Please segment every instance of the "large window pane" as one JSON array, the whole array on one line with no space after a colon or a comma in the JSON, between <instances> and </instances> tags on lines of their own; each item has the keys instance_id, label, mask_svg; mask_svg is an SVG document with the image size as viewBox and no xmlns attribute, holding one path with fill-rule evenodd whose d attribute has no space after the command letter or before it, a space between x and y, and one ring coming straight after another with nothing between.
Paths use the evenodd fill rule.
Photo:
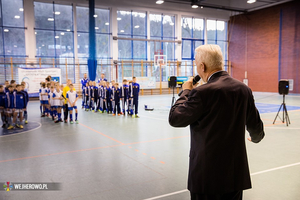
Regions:
<instances>
[{"instance_id":1,"label":"large window pane","mask_svg":"<svg viewBox=\"0 0 300 200\"><path fill-rule=\"evenodd\" d=\"M26 55L25 50L25 42L24 29L14 28L6 28L7 32L4 32L5 50L5 54L8 55Z\"/></svg>"},{"instance_id":2,"label":"large window pane","mask_svg":"<svg viewBox=\"0 0 300 200\"><path fill-rule=\"evenodd\" d=\"M226 28L227 24L227 23L223 21L217 21L217 40L226 40L227 38L226 33L227 35L226 31L227 27Z\"/></svg>"},{"instance_id":3,"label":"large window pane","mask_svg":"<svg viewBox=\"0 0 300 200\"><path fill-rule=\"evenodd\" d=\"M151 14L149 15L150 19L150 36L153 37L158 36L156 37L161 37L162 35L162 30L161 30L162 28L161 23L162 19L162 15L155 14Z\"/></svg>"},{"instance_id":4,"label":"large window pane","mask_svg":"<svg viewBox=\"0 0 300 200\"><path fill-rule=\"evenodd\" d=\"M89 9L85 7L76 7L76 11L77 27L77 31L83 31L88 32L89 30Z\"/></svg>"},{"instance_id":5,"label":"large window pane","mask_svg":"<svg viewBox=\"0 0 300 200\"><path fill-rule=\"evenodd\" d=\"M193 33L194 38L200 39L204 39L204 20L202 19L195 19L194 22L194 27L193 29L194 33L193 31L194 35Z\"/></svg>"},{"instance_id":6,"label":"large window pane","mask_svg":"<svg viewBox=\"0 0 300 200\"><path fill-rule=\"evenodd\" d=\"M58 30L65 30L72 31L73 29L73 21L72 10L72 6L68 5L64 5L54 4L55 23L55 29Z\"/></svg>"},{"instance_id":7,"label":"large window pane","mask_svg":"<svg viewBox=\"0 0 300 200\"><path fill-rule=\"evenodd\" d=\"M146 13L132 12L133 28L133 35L140 35L138 36L146 35Z\"/></svg>"},{"instance_id":8,"label":"large window pane","mask_svg":"<svg viewBox=\"0 0 300 200\"><path fill-rule=\"evenodd\" d=\"M119 11L117 12L118 20L118 34L127 34L131 35L131 12L127 11Z\"/></svg>"},{"instance_id":9,"label":"large window pane","mask_svg":"<svg viewBox=\"0 0 300 200\"><path fill-rule=\"evenodd\" d=\"M118 46L119 54L119 58L124 59L132 59L132 47L131 49L132 45L132 41L128 40L118 40Z\"/></svg>"},{"instance_id":10,"label":"large window pane","mask_svg":"<svg viewBox=\"0 0 300 200\"><path fill-rule=\"evenodd\" d=\"M50 31L36 30L36 55L39 56L47 56L54 57L55 55L54 35L54 32L52 31Z\"/></svg>"},{"instance_id":11,"label":"large window pane","mask_svg":"<svg viewBox=\"0 0 300 200\"><path fill-rule=\"evenodd\" d=\"M192 54L191 49L192 51L192 41L190 40L183 40L182 55L183 58L191 58Z\"/></svg>"},{"instance_id":12,"label":"large window pane","mask_svg":"<svg viewBox=\"0 0 300 200\"><path fill-rule=\"evenodd\" d=\"M94 16L95 18L96 32L101 33L109 33L110 22L109 17L109 10L100 9L96 9L95 12L95 16Z\"/></svg>"},{"instance_id":13,"label":"large window pane","mask_svg":"<svg viewBox=\"0 0 300 200\"><path fill-rule=\"evenodd\" d=\"M78 51L78 57L88 57L89 55L89 34L87 33L78 33L78 37L77 35L78 41L78 47L77 45Z\"/></svg>"},{"instance_id":14,"label":"large window pane","mask_svg":"<svg viewBox=\"0 0 300 200\"><path fill-rule=\"evenodd\" d=\"M45 3L34 2L35 20L35 28L45 29L49 29L53 30L54 28L54 17L53 8L53 4Z\"/></svg>"},{"instance_id":15,"label":"large window pane","mask_svg":"<svg viewBox=\"0 0 300 200\"><path fill-rule=\"evenodd\" d=\"M3 31L2 33L2 27L0 27L0 55L3 55L4 54L3 49L3 33L2 35Z\"/></svg>"},{"instance_id":16,"label":"large window pane","mask_svg":"<svg viewBox=\"0 0 300 200\"><path fill-rule=\"evenodd\" d=\"M143 59L145 60L147 56L146 55L146 42L142 41L133 41L133 58Z\"/></svg>"},{"instance_id":17,"label":"large window pane","mask_svg":"<svg viewBox=\"0 0 300 200\"><path fill-rule=\"evenodd\" d=\"M192 38L192 18L182 18L182 37L185 38Z\"/></svg>"},{"instance_id":18,"label":"large window pane","mask_svg":"<svg viewBox=\"0 0 300 200\"><path fill-rule=\"evenodd\" d=\"M175 47L174 43L164 42L163 45L163 54L167 56L167 60L175 60Z\"/></svg>"},{"instance_id":19,"label":"large window pane","mask_svg":"<svg viewBox=\"0 0 300 200\"><path fill-rule=\"evenodd\" d=\"M24 27L23 5L23 0L1 0L2 4L3 24L4 26L23 27Z\"/></svg>"},{"instance_id":20,"label":"large window pane","mask_svg":"<svg viewBox=\"0 0 300 200\"><path fill-rule=\"evenodd\" d=\"M73 33L69 32L56 32L55 34L56 52L56 57L74 57L73 51L74 53L73 46Z\"/></svg>"},{"instance_id":21,"label":"large window pane","mask_svg":"<svg viewBox=\"0 0 300 200\"><path fill-rule=\"evenodd\" d=\"M216 25L216 21L214 20L207 20L207 39L210 40L216 40L216 27L217 29Z\"/></svg>"},{"instance_id":22,"label":"large window pane","mask_svg":"<svg viewBox=\"0 0 300 200\"><path fill-rule=\"evenodd\" d=\"M175 37L175 30L174 25L175 17L173 16L166 15L164 16L163 17L163 36L166 37Z\"/></svg>"},{"instance_id":23,"label":"large window pane","mask_svg":"<svg viewBox=\"0 0 300 200\"><path fill-rule=\"evenodd\" d=\"M105 58L109 57L109 35L103 34L97 34L96 36L97 44L96 42L97 48L97 57L100 58Z\"/></svg>"}]
</instances>

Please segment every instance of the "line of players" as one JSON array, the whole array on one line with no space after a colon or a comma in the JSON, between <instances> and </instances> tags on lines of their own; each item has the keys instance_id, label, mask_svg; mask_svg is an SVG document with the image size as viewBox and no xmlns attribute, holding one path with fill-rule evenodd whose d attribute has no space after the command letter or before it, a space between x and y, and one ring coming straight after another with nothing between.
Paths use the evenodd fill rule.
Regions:
<instances>
[{"instance_id":1,"label":"line of players","mask_svg":"<svg viewBox=\"0 0 300 200\"><path fill-rule=\"evenodd\" d=\"M113 114L113 116L118 115L125 115L126 112L134 118L138 118L138 103L140 86L136 81L136 77L133 77L131 81L128 82L125 78L119 88L119 84L114 81L108 82L103 76L99 81L98 86L95 81L89 81L86 76L81 81L83 92L83 97L82 106L86 111L90 111L104 113L104 112ZM120 106L122 102L122 111Z\"/></svg>"},{"instance_id":2,"label":"line of players","mask_svg":"<svg viewBox=\"0 0 300 200\"><path fill-rule=\"evenodd\" d=\"M50 81L49 79L49 82L42 82L41 84L41 88L39 92L41 107L40 105L41 117L49 116L47 117L51 118L56 123L63 122L63 121L61 116L62 110L68 109L68 110L70 114L70 123L72 124L74 123L73 118L73 108L75 111L75 123L79 124L78 123L78 112L77 108L76 103L78 99L78 96L74 88L73 84L69 83L65 87L62 85L60 85L56 82ZM67 120L65 120L65 123L67 123ZM66 115L67 115L65 111L64 113Z\"/></svg>"},{"instance_id":3,"label":"line of players","mask_svg":"<svg viewBox=\"0 0 300 200\"><path fill-rule=\"evenodd\" d=\"M16 80L12 80L9 82L10 81L5 81L5 86L1 85L0 86L0 109L1 117L3 124L2 123L2 128L7 128L8 130L18 128L23 129L23 123L27 124L28 123L27 119L28 117L27 110L27 106L29 101L29 97L27 92L25 89L25 81L20 84L16 84Z\"/></svg>"}]
</instances>

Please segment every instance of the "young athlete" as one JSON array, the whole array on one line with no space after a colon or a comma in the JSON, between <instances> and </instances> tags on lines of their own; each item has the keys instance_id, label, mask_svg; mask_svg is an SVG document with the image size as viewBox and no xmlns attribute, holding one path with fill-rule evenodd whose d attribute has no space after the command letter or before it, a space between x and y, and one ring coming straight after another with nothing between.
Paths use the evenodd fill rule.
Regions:
<instances>
[{"instance_id":1,"label":"young athlete","mask_svg":"<svg viewBox=\"0 0 300 200\"><path fill-rule=\"evenodd\" d=\"M64 97L63 99L62 95L63 91L62 91L60 86L58 83L56 86L56 89L53 94L53 103L57 113L58 118L57 119L55 122L56 123L63 122L61 118L61 112L63 104Z\"/></svg>"},{"instance_id":2,"label":"young athlete","mask_svg":"<svg viewBox=\"0 0 300 200\"><path fill-rule=\"evenodd\" d=\"M6 126L6 118L5 114L4 110L5 112L5 107L6 95L4 90L6 89L2 86L4 85L0 85L0 110L2 122L3 124L2 123L2 128L5 128Z\"/></svg>"},{"instance_id":3,"label":"young athlete","mask_svg":"<svg viewBox=\"0 0 300 200\"><path fill-rule=\"evenodd\" d=\"M28 124L28 116L27 107L29 100L29 96L27 90L25 89L26 83L24 82L21 83L22 87L22 91L24 94L26 99L24 100L26 100L26 104L25 108L24 113L25 124Z\"/></svg>"},{"instance_id":4,"label":"young athlete","mask_svg":"<svg viewBox=\"0 0 300 200\"><path fill-rule=\"evenodd\" d=\"M90 99L89 93L90 89L89 90L90 85L89 87L89 81L88 83L87 81L86 86L84 89L85 99L84 98L85 104L84 102L85 106L85 111L88 111L89 107L89 103Z\"/></svg>"},{"instance_id":5,"label":"young athlete","mask_svg":"<svg viewBox=\"0 0 300 200\"><path fill-rule=\"evenodd\" d=\"M78 119L77 121L78 114L78 110L76 105L77 99L78 101L78 96L76 92L76 91L73 90L73 84L70 84L70 91L67 92L67 97L68 105L70 113L70 123L73 124L73 120L72 115L73 109L75 109L75 121L77 125L78 123Z\"/></svg>"},{"instance_id":6,"label":"young athlete","mask_svg":"<svg viewBox=\"0 0 300 200\"><path fill-rule=\"evenodd\" d=\"M4 93L9 92L8 86L10 85L8 80L6 80L5 83L5 87L4 92L6 92Z\"/></svg>"},{"instance_id":7,"label":"young athlete","mask_svg":"<svg viewBox=\"0 0 300 200\"><path fill-rule=\"evenodd\" d=\"M132 81L129 81L129 88L128 97L129 95L128 100L128 115L133 115L133 92L132 85Z\"/></svg>"},{"instance_id":8,"label":"young athlete","mask_svg":"<svg viewBox=\"0 0 300 200\"><path fill-rule=\"evenodd\" d=\"M113 115L114 117L117 113L119 117L121 112L120 107L120 93L119 84L117 83L115 83L112 89L111 102L112 100L112 109Z\"/></svg>"},{"instance_id":9,"label":"young athlete","mask_svg":"<svg viewBox=\"0 0 300 200\"><path fill-rule=\"evenodd\" d=\"M133 77L132 82L133 80L132 87L133 100L132 103L133 103L131 107L132 109L130 110L132 110L134 105L134 114L135 114L134 116L132 111L132 116L132 117L139 118L138 113L138 103L139 95L140 87L138 83L136 81L136 77Z\"/></svg>"},{"instance_id":10,"label":"young athlete","mask_svg":"<svg viewBox=\"0 0 300 200\"><path fill-rule=\"evenodd\" d=\"M13 125L14 125L18 128L24 129L23 128L23 124L22 126L23 120L23 112L26 107L26 99L25 94L21 91L22 89L22 85L18 84L16 86L16 90L18 90L13 93L14 95L14 100L13 120Z\"/></svg>"},{"instance_id":11,"label":"young athlete","mask_svg":"<svg viewBox=\"0 0 300 200\"><path fill-rule=\"evenodd\" d=\"M111 96L111 92L110 83L108 82L106 82L106 97L105 95L106 99L105 98L106 102L106 108L107 114L111 113L112 111L112 107Z\"/></svg>"},{"instance_id":12,"label":"young athlete","mask_svg":"<svg viewBox=\"0 0 300 200\"><path fill-rule=\"evenodd\" d=\"M123 81L123 84L120 89L120 96L122 100L122 107L123 111L122 114L125 115L126 110L125 103L128 108L129 91L129 87L127 83L127 81L125 78ZM128 112L128 109L127 110Z\"/></svg>"},{"instance_id":13,"label":"young athlete","mask_svg":"<svg viewBox=\"0 0 300 200\"><path fill-rule=\"evenodd\" d=\"M6 111L6 116L8 125L7 129L9 130L14 128L12 121L13 112L14 108L13 101L14 103L14 90L12 85L10 85L9 84L8 89L10 91L6 92L6 101L5 105Z\"/></svg>"},{"instance_id":14,"label":"young athlete","mask_svg":"<svg viewBox=\"0 0 300 200\"><path fill-rule=\"evenodd\" d=\"M50 90L48 94L48 101L50 110L50 114L52 118L53 121L56 115L55 110L56 110L54 105L53 98L54 90L54 86L50 86Z\"/></svg>"},{"instance_id":15,"label":"young athlete","mask_svg":"<svg viewBox=\"0 0 300 200\"><path fill-rule=\"evenodd\" d=\"M85 72L84 77L84 78L79 81L81 81L82 89L82 109L83 109L85 105L84 104L85 101L84 100L85 93L84 92L84 88L86 87L86 83L90 82L89 81L88 77L87 79L87 75Z\"/></svg>"},{"instance_id":16,"label":"young athlete","mask_svg":"<svg viewBox=\"0 0 300 200\"><path fill-rule=\"evenodd\" d=\"M93 81L93 112L97 112L98 108L98 92L99 94L98 89L96 82L94 81Z\"/></svg>"},{"instance_id":17,"label":"young athlete","mask_svg":"<svg viewBox=\"0 0 300 200\"><path fill-rule=\"evenodd\" d=\"M41 117L45 117L48 113L47 114L48 98L48 91L46 87L46 83L43 82L42 85L42 87L39 92L41 100L42 108L43 112L41 116Z\"/></svg>"}]
</instances>

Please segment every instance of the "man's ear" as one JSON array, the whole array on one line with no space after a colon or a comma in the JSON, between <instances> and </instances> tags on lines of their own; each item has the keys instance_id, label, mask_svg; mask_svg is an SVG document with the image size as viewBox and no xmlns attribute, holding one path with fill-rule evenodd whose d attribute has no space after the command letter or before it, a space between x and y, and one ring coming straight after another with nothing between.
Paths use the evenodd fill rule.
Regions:
<instances>
[{"instance_id":1,"label":"man's ear","mask_svg":"<svg viewBox=\"0 0 300 200\"><path fill-rule=\"evenodd\" d=\"M207 68L205 64L203 63L200 64L203 66L203 72L206 72Z\"/></svg>"}]
</instances>

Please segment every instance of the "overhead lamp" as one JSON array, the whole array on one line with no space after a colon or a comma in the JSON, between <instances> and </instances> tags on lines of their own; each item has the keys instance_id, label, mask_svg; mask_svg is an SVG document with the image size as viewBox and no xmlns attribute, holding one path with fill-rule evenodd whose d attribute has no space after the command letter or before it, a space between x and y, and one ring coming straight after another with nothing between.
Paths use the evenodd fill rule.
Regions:
<instances>
[{"instance_id":1,"label":"overhead lamp","mask_svg":"<svg viewBox=\"0 0 300 200\"><path fill-rule=\"evenodd\" d=\"M14 45L15 48L17 48L17 45Z\"/></svg>"},{"instance_id":2,"label":"overhead lamp","mask_svg":"<svg viewBox=\"0 0 300 200\"><path fill-rule=\"evenodd\" d=\"M137 25L133 28L139 28L141 26Z\"/></svg>"},{"instance_id":3,"label":"overhead lamp","mask_svg":"<svg viewBox=\"0 0 300 200\"><path fill-rule=\"evenodd\" d=\"M60 38L58 37L60 36L55 36L56 39Z\"/></svg>"},{"instance_id":4,"label":"overhead lamp","mask_svg":"<svg viewBox=\"0 0 300 200\"><path fill-rule=\"evenodd\" d=\"M62 32L61 31L61 35L64 35L66 33Z\"/></svg>"},{"instance_id":5,"label":"overhead lamp","mask_svg":"<svg viewBox=\"0 0 300 200\"><path fill-rule=\"evenodd\" d=\"M203 6L201 6L201 9L203 9Z\"/></svg>"},{"instance_id":6,"label":"overhead lamp","mask_svg":"<svg viewBox=\"0 0 300 200\"><path fill-rule=\"evenodd\" d=\"M37 32L34 33L37 34Z\"/></svg>"},{"instance_id":7,"label":"overhead lamp","mask_svg":"<svg viewBox=\"0 0 300 200\"><path fill-rule=\"evenodd\" d=\"M20 16L17 15L13 17L16 19L20 19Z\"/></svg>"},{"instance_id":8,"label":"overhead lamp","mask_svg":"<svg viewBox=\"0 0 300 200\"><path fill-rule=\"evenodd\" d=\"M80 37L80 34L78 34L78 37Z\"/></svg>"},{"instance_id":9,"label":"overhead lamp","mask_svg":"<svg viewBox=\"0 0 300 200\"><path fill-rule=\"evenodd\" d=\"M96 18L99 16L95 14L93 17Z\"/></svg>"},{"instance_id":10,"label":"overhead lamp","mask_svg":"<svg viewBox=\"0 0 300 200\"><path fill-rule=\"evenodd\" d=\"M126 32L124 30L120 30L121 34L122 33Z\"/></svg>"},{"instance_id":11,"label":"overhead lamp","mask_svg":"<svg viewBox=\"0 0 300 200\"><path fill-rule=\"evenodd\" d=\"M22 8L20 8L19 11L23 12L25 10Z\"/></svg>"},{"instance_id":12,"label":"overhead lamp","mask_svg":"<svg viewBox=\"0 0 300 200\"><path fill-rule=\"evenodd\" d=\"M48 21L54 21L54 18L48 18Z\"/></svg>"},{"instance_id":13,"label":"overhead lamp","mask_svg":"<svg viewBox=\"0 0 300 200\"><path fill-rule=\"evenodd\" d=\"M4 32L9 32L9 29L4 29Z\"/></svg>"},{"instance_id":14,"label":"overhead lamp","mask_svg":"<svg viewBox=\"0 0 300 200\"><path fill-rule=\"evenodd\" d=\"M69 32L72 30L68 29L65 31Z\"/></svg>"},{"instance_id":15,"label":"overhead lamp","mask_svg":"<svg viewBox=\"0 0 300 200\"><path fill-rule=\"evenodd\" d=\"M192 8L196 9L196 8L200 7L198 5L194 4L192 4Z\"/></svg>"},{"instance_id":16,"label":"overhead lamp","mask_svg":"<svg viewBox=\"0 0 300 200\"><path fill-rule=\"evenodd\" d=\"M163 4L164 2L164 0L157 0L156 3L157 4Z\"/></svg>"},{"instance_id":17,"label":"overhead lamp","mask_svg":"<svg viewBox=\"0 0 300 200\"><path fill-rule=\"evenodd\" d=\"M118 17L117 20L120 21L122 19Z\"/></svg>"},{"instance_id":18,"label":"overhead lamp","mask_svg":"<svg viewBox=\"0 0 300 200\"><path fill-rule=\"evenodd\" d=\"M108 26L110 24L107 22L104 24Z\"/></svg>"},{"instance_id":19,"label":"overhead lamp","mask_svg":"<svg viewBox=\"0 0 300 200\"><path fill-rule=\"evenodd\" d=\"M172 22L169 24L172 26L175 24Z\"/></svg>"},{"instance_id":20,"label":"overhead lamp","mask_svg":"<svg viewBox=\"0 0 300 200\"><path fill-rule=\"evenodd\" d=\"M248 0L247 3L250 4L255 3L257 1L255 0Z\"/></svg>"},{"instance_id":21,"label":"overhead lamp","mask_svg":"<svg viewBox=\"0 0 300 200\"><path fill-rule=\"evenodd\" d=\"M100 27L95 27L96 30L100 29L98 28Z\"/></svg>"},{"instance_id":22,"label":"overhead lamp","mask_svg":"<svg viewBox=\"0 0 300 200\"><path fill-rule=\"evenodd\" d=\"M60 15L61 14L58 10L57 12L56 10L55 15Z\"/></svg>"},{"instance_id":23,"label":"overhead lamp","mask_svg":"<svg viewBox=\"0 0 300 200\"><path fill-rule=\"evenodd\" d=\"M43 47L46 45L42 44Z\"/></svg>"}]
</instances>

